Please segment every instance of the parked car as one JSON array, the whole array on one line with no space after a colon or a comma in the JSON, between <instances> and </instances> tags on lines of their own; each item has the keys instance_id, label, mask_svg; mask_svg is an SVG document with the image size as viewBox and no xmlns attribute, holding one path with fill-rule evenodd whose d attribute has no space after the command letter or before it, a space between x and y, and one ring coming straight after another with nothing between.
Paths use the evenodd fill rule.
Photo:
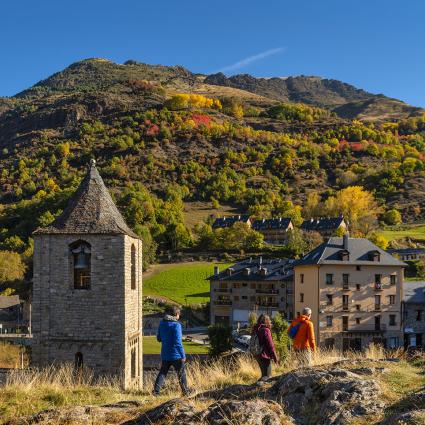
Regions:
<instances>
[{"instance_id":1,"label":"parked car","mask_svg":"<svg viewBox=\"0 0 425 425\"><path fill-rule=\"evenodd\" d=\"M251 336L252 335L241 335L237 340L237 342L246 347L248 347L250 342Z\"/></svg>"}]
</instances>

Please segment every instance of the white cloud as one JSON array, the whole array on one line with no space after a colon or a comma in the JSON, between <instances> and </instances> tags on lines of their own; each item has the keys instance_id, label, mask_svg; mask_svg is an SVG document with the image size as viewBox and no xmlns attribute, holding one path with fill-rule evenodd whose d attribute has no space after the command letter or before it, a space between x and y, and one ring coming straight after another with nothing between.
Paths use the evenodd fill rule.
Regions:
<instances>
[{"instance_id":1,"label":"white cloud","mask_svg":"<svg viewBox=\"0 0 425 425\"><path fill-rule=\"evenodd\" d=\"M285 49L283 46L278 48L270 49L255 55L250 56L235 63L222 68L217 72L225 72L237 70L245 67L255 62L271 56L284 51Z\"/></svg>"}]
</instances>

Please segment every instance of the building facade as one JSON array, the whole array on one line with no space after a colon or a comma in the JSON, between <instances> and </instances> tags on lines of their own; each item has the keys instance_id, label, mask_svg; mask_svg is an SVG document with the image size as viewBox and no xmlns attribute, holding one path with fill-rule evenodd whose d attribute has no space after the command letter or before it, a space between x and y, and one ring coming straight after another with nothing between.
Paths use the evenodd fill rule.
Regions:
<instances>
[{"instance_id":1,"label":"building facade","mask_svg":"<svg viewBox=\"0 0 425 425\"><path fill-rule=\"evenodd\" d=\"M265 243L281 245L286 243L288 238L288 232L294 229L294 227L290 218L286 218L278 217L279 218L264 219L258 220L254 220L252 224L252 228L257 231L263 234Z\"/></svg>"},{"instance_id":2,"label":"building facade","mask_svg":"<svg viewBox=\"0 0 425 425\"><path fill-rule=\"evenodd\" d=\"M333 237L309 253L294 265L294 283L295 291L294 298L295 314L299 314L304 307L311 307L318 345L322 346L360 350L368 346L371 342L384 344L388 347L397 347L403 344L401 305L403 297L403 274L405 264L379 248L366 239L345 237Z\"/></svg>"},{"instance_id":3,"label":"building facade","mask_svg":"<svg viewBox=\"0 0 425 425\"><path fill-rule=\"evenodd\" d=\"M222 272L216 268L213 276L210 277L210 313L211 325L220 323L230 326L244 325L248 323L250 313L254 312L258 315L264 313L274 316L278 311L290 320L293 316L293 292L292 265L290 261L281 259L276 259L264 261L260 258L255 260L249 259L236 264Z\"/></svg>"},{"instance_id":4,"label":"building facade","mask_svg":"<svg viewBox=\"0 0 425 425\"><path fill-rule=\"evenodd\" d=\"M406 348L410 347L425 348L425 281L411 281L404 283L403 319L404 333L404 344Z\"/></svg>"},{"instance_id":5,"label":"building facade","mask_svg":"<svg viewBox=\"0 0 425 425\"><path fill-rule=\"evenodd\" d=\"M51 225L35 230L34 237L33 318L32 323L34 342L32 353L32 364L41 367L56 363L73 363L76 368L88 367L97 375L120 376L125 387L140 387L142 381L142 244L139 238L129 229L114 203L97 170L93 160L89 171L64 211Z\"/></svg>"}]
</instances>

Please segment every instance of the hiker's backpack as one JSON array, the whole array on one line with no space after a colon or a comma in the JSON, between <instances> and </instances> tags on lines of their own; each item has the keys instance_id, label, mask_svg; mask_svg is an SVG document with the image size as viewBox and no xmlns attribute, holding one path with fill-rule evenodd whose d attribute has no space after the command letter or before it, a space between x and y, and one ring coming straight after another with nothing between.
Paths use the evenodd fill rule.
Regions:
<instances>
[{"instance_id":1,"label":"hiker's backpack","mask_svg":"<svg viewBox=\"0 0 425 425\"><path fill-rule=\"evenodd\" d=\"M294 326L292 327L288 330L288 334L291 339L293 339L295 338L300 327L302 323L301 321Z\"/></svg>"},{"instance_id":2,"label":"hiker's backpack","mask_svg":"<svg viewBox=\"0 0 425 425\"><path fill-rule=\"evenodd\" d=\"M254 356L260 356L263 351L263 347L261 345L259 341L258 333L256 332L254 332L251 336L251 338L249 344L248 351Z\"/></svg>"}]
</instances>

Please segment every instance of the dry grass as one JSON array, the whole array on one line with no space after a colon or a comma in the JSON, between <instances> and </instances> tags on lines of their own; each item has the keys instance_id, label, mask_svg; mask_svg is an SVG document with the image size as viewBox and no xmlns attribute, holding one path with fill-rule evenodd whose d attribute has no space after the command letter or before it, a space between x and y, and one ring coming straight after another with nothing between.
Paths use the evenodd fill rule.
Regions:
<instances>
[{"instance_id":1,"label":"dry grass","mask_svg":"<svg viewBox=\"0 0 425 425\"><path fill-rule=\"evenodd\" d=\"M21 368L21 354L24 349L20 346L7 343L0 343L0 368ZM28 357L25 351L24 354L24 366L28 365Z\"/></svg>"},{"instance_id":2,"label":"dry grass","mask_svg":"<svg viewBox=\"0 0 425 425\"><path fill-rule=\"evenodd\" d=\"M140 411L152 408L172 398L180 396L180 392L175 375L171 373L161 396L155 399L150 395L155 377L153 373L146 377L143 390L123 391L117 379L105 379L98 380L88 371L81 375L75 375L71 364L58 367L52 367L41 370L27 370L15 371L10 374L5 385L0 392L0 420L37 412L44 409L75 405L98 405L126 400L139 400L143 406ZM198 393L208 390L218 389L234 384L251 384L259 378L258 364L248 356L240 356L232 362L215 361L206 365L196 361L188 364L187 370L189 385ZM389 362L384 364L388 371L378 376L387 403L395 403L425 383L425 376L420 374L420 368L408 363L401 358L400 362ZM363 360L373 366L377 360L395 356L402 357L402 352L387 353L381 348L373 346L363 353L353 353L343 354L334 350L321 350L313 355L313 364L325 366L344 359ZM287 362L274 369L274 375L290 371L298 367L295 359L289 358ZM195 400L196 408L205 409L211 400Z\"/></svg>"}]
</instances>

